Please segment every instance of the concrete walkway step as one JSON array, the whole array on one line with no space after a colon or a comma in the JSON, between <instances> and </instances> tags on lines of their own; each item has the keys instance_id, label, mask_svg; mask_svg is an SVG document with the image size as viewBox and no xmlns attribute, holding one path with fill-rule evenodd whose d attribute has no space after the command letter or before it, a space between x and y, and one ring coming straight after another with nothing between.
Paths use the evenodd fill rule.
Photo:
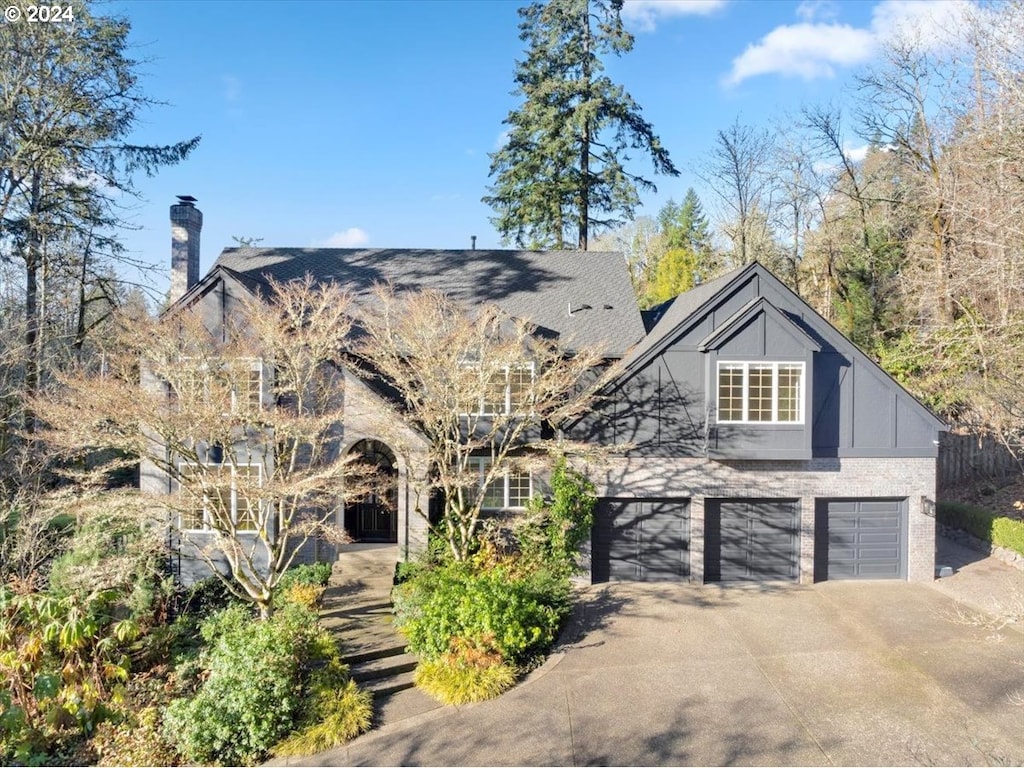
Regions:
<instances>
[{"instance_id":1,"label":"concrete walkway step","mask_svg":"<svg viewBox=\"0 0 1024 768\"><path fill-rule=\"evenodd\" d=\"M379 645L369 650L343 655L342 661L349 666L354 677L357 670L385 669L408 660L416 661L416 657L408 653L405 644L397 641L387 645Z\"/></svg>"},{"instance_id":2,"label":"concrete walkway step","mask_svg":"<svg viewBox=\"0 0 1024 768\"><path fill-rule=\"evenodd\" d=\"M357 680L358 685L361 690L368 691L377 699L410 689L415 687L414 678L414 672L410 670L397 675L392 675L365 680Z\"/></svg>"}]
</instances>

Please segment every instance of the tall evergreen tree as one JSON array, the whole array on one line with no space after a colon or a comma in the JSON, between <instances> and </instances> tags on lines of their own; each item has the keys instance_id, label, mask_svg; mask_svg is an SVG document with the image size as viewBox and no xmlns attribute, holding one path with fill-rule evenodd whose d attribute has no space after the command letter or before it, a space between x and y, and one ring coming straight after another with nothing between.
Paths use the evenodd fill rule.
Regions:
<instances>
[{"instance_id":1,"label":"tall evergreen tree","mask_svg":"<svg viewBox=\"0 0 1024 768\"><path fill-rule=\"evenodd\" d=\"M602 55L620 55L633 49L633 36L624 29L620 16L622 0L547 0L520 9L520 37L527 45L525 60L517 62L514 93L524 100L503 122L509 127L507 144L492 155L490 175L494 181L483 201L497 212L492 222L503 238L522 246L564 248L575 229L577 248L586 251L591 232L614 226L631 217L639 203L639 190L656 190L653 182L626 169L630 149L640 149L651 158L656 173L679 175L668 154L630 94L603 74Z\"/></svg>"},{"instance_id":2,"label":"tall evergreen tree","mask_svg":"<svg viewBox=\"0 0 1024 768\"><path fill-rule=\"evenodd\" d=\"M126 197L138 194L131 180L136 171L151 174L161 167L182 161L198 143L199 137L164 146L140 145L128 141L144 110L155 103L144 95L138 85L138 62L128 57L130 24L124 19L95 15L86 0L70 0L66 7L73 20L34 24L23 22L0 24L0 255L24 263L25 319L24 391L31 396L40 385L43 344L39 282L47 271L59 271L66 265L54 262L60 250L53 244L86 243L90 256L80 273L90 275L99 252L117 260L120 247L110 233L122 223L119 213ZM30 430L34 424L30 413L23 419Z\"/></svg>"},{"instance_id":3,"label":"tall evergreen tree","mask_svg":"<svg viewBox=\"0 0 1024 768\"><path fill-rule=\"evenodd\" d=\"M670 199L659 212L658 219L661 230L661 238L667 250L652 268L652 277L645 293L641 298L642 303L649 306L665 301L713 277L718 268L718 260L711 244L710 228L699 198L693 189L689 188L681 205Z\"/></svg>"}]
</instances>

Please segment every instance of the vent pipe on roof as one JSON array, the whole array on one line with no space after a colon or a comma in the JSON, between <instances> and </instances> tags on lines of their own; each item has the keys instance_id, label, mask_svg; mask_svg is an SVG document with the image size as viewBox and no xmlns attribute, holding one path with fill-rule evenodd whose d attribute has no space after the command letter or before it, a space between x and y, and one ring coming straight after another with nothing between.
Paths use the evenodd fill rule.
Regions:
<instances>
[{"instance_id":1,"label":"vent pipe on roof","mask_svg":"<svg viewBox=\"0 0 1024 768\"><path fill-rule=\"evenodd\" d=\"M200 251L200 236L203 220L202 212L195 207L196 199L189 195L178 195L178 202L170 207L171 237L171 267L169 301L173 304L199 281Z\"/></svg>"},{"instance_id":2,"label":"vent pipe on roof","mask_svg":"<svg viewBox=\"0 0 1024 768\"><path fill-rule=\"evenodd\" d=\"M476 250L476 244L477 236L475 235L471 235L471 248L472 250Z\"/></svg>"}]
</instances>

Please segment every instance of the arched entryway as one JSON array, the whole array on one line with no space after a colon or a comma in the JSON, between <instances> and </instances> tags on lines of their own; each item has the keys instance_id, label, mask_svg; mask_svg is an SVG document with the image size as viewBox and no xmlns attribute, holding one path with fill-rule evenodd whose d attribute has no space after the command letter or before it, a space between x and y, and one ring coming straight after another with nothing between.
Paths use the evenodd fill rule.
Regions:
<instances>
[{"instance_id":1,"label":"arched entryway","mask_svg":"<svg viewBox=\"0 0 1024 768\"><path fill-rule=\"evenodd\" d=\"M398 473L395 455L385 444L377 440L368 439L357 442L350 450L351 454L376 471L377 479L374 490L361 499L345 504L344 525L353 540L368 542L397 542Z\"/></svg>"}]
</instances>

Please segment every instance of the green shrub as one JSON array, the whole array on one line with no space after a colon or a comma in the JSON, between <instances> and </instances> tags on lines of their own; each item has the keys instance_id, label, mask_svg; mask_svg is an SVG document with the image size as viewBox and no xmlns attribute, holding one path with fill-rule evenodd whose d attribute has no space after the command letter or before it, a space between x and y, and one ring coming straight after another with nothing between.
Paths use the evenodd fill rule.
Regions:
<instances>
[{"instance_id":1,"label":"green shrub","mask_svg":"<svg viewBox=\"0 0 1024 768\"><path fill-rule=\"evenodd\" d=\"M997 515L985 508L958 502L939 502L937 506L937 521L946 526L963 530L980 539L994 545L1008 549L1024 555L1024 521Z\"/></svg>"},{"instance_id":2,"label":"green shrub","mask_svg":"<svg viewBox=\"0 0 1024 768\"><path fill-rule=\"evenodd\" d=\"M409 641L410 650L426 659L435 659L448 651L453 638L479 639L492 637L494 646L506 660L514 663L546 648L554 641L560 622L568 610L568 605L537 589L537 583L506 566L499 565L482 570L469 563L452 563L423 571L414 578L398 586L394 593L396 625Z\"/></svg>"},{"instance_id":3,"label":"green shrub","mask_svg":"<svg viewBox=\"0 0 1024 768\"><path fill-rule=\"evenodd\" d=\"M164 734L188 761L207 764L252 764L263 758L271 746L279 741L292 729L301 697L299 658L310 645L310 619L315 629L316 616L308 611L281 611L268 621L255 621L250 610L242 606L232 606L212 616L201 626L201 635L211 646L203 660L207 676L194 697L173 701L165 711Z\"/></svg>"},{"instance_id":4,"label":"green shrub","mask_svg":"<svg viewBox=\"0 0 1024 768\"><path fill-rule=\"evenodd\" d=\"M312 564L304 564L290 568L283 575L274 590L273 603L274 608L280 608L291 602L297 602L312 608L318 604L320 597L330 578L332 567L331 563L323 562L317 562Z\"/></svg>"},{"instance_id":5,"label":"green shrub","mask_svg":"<svg viewBox=\"0 0 1024 768\"><path fill-rule=\"evenodd\" d=\"M264 758L274 746L293 742L287 738L298 722L301 730L293 740L299 750L313 743L335 746L367 728L372 712L369 696L360 692L351 682L332 636L318 625L316 612L297 603L287 603L267 621L256 621L251 606L236 604L209 617L199 629L208 649L201 655L198 666L187 661L175 671L180 683L190 678L197 687L191 697L175 700L165 711L163 733L189 762L210 764L251 764Z\"/></svg>"},{"instance_id":6,"label":"green shrub","mask_svg":"<svg viewBox=\"0 0 1024 768\"><path fill-rule=\"evenodd\" d=\"M1024 556L1024 521L1000 516L993 519L992 532L992 542L998 546L1007 548Z\"/></svg>"},{"instance_id":7,"label":"green shrub","mask_svg":"<svg viewBox=\"0 0 1024 768\"><path fill-rule=\"evenodd\" d=\"M319 561L311 564L301 564L288 569L282 576L278 586L287 587L295 583L302 584L324 586L328 584L332 571L332 563Z\"/></svg>"},{"instance_id":8,"label":"green shrub","mask_svg":"<svg viewBox=\"0 0 1024 768\"><path fill-rule=\"evenodd\" d=\"M590 535L597 498L592 483L561 458L551 473L551 500L547 502L539 496L535 496L529 504L527 514L515 532L520 548L528 559L541 564L543 569L570 575L578 570L577 560L580 546Z\"/></svg>"}]
</instances>

